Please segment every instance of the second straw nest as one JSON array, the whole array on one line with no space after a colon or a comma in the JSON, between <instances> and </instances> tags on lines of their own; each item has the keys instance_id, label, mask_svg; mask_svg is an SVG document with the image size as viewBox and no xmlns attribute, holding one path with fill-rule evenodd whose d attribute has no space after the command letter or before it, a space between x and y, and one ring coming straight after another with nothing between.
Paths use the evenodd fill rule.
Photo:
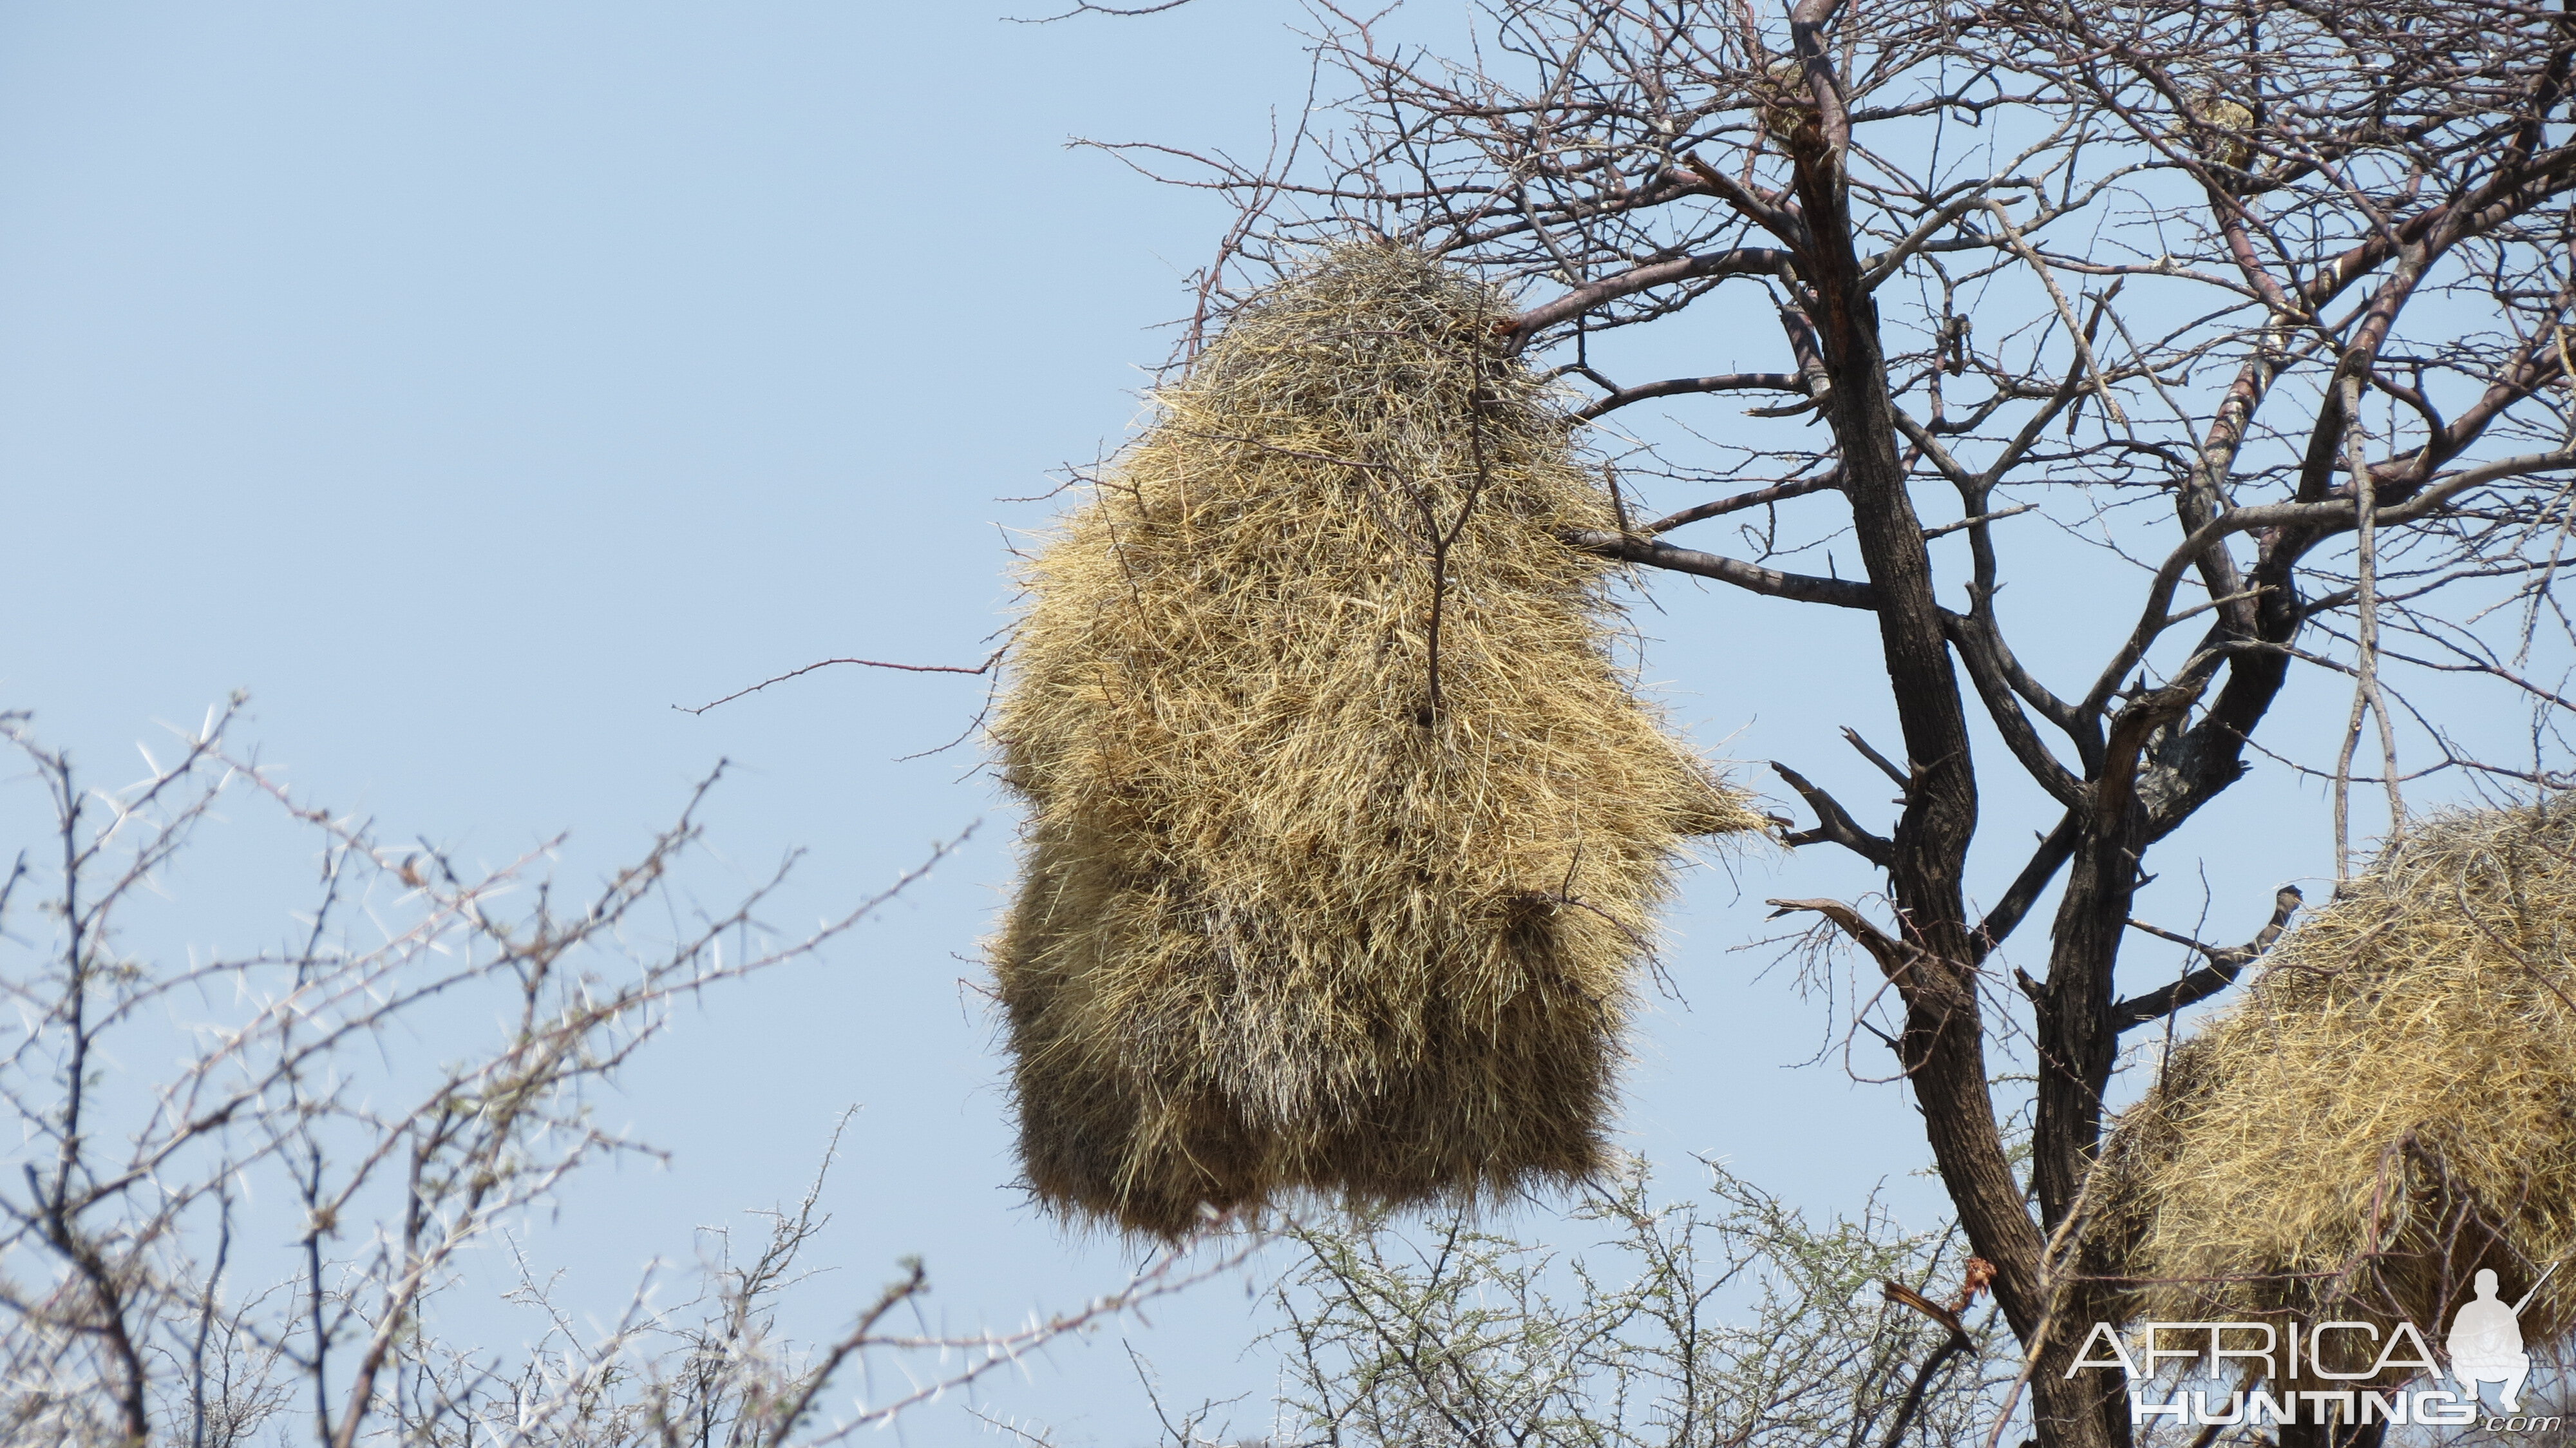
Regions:
<instances>
[{"instance_id":1,"label":"second straw nest","mask_svg":"<svg viewBox=\"0 0 2576 1448\"><path fill-rule=\"evenodd\" d=\"M2391 1331L2400 1320L2439 1335L2483 1268L2498 1270L2504 1301L2523 1297L2548 1264L2576 1254L2576 825L2576 797L2562 795L2530 807L2455 813L2423 824L2268 954L2263 975L2238 1005L2176 1051L2160 1085L2121 1118L2098 1167L2091 1244L2095 1270L2115 1279L2130 1316L2153 1321L2352 1318ZM2563 1338L2576 1316L2564 1274L2521 1315L2527 1345Z\"/></svg>"},{"instance_id":2,"label":"second straw nest","mask_svg":"<svg viewBox=\"0 0 2576 1448\"><path fill-rule=\"evenodd\" d=\"M1614 663L1605 564L1566 545L1566 531L1618 527L1609 494L1577 461L1548 388L1494 344L1506 308L1494 291L1405 248L1364 242L1337 248L1236 314L1024 575L1029 597L996 727L1004 778L1028 805L1019 891L994 950L1028 1185L1049 1208L1131 1232L1178 1236L1214 1212L1255 1212L1301 1190L1358 1206L1473 1199L1598 1169L1625 1014L1677 853L1689 837L1756 829L1762 821L1671 735Z\"/></svg>"}]
</instances>

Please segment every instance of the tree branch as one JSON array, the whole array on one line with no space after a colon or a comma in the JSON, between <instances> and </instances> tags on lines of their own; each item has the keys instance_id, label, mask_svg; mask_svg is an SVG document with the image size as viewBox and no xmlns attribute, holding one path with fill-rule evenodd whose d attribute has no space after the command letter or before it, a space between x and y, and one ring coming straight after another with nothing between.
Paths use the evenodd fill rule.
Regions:
<instances>
[{"instance_id":1,"label":"tree branch","mask_svg":"<svg viewBox=\"0 0 2576 1448\"><path fill-rule=\"evenodd\" d=\"M1577 410L1572 416L1579 421L1590 421L1632 404L1663 397L1732 391L1778 391L1804 394L1807 390L1804 378L1792 373L1731 373L1693 378L1676 378L1620 389Z\"/></svg>"},{"instance_id":2,"label":"tree branch","mask_svg":"<svg viewBox=\"0 0 2576 1448\"><path fill-rule=\"evenodd\" d=\"M1795 846L1818 842L1835 843L1853 851L1882 869L1891 865L1894 847L1891 842L1860 827L1838 801L1796 771L1774 760L1770 766L1803 798L1818 817L1818 825L1812 830L1795 832L1785 837L1786 843Z\"/></svg>"},{"instance_id":3,"label":"tree branch","mask_svg":"<svg viewBox=\"0 0 2576 1448\"><path fill-rule=\"evenodd\" d=\"M1976 961L1981 961L2015 930L2032 906L2071 857L2080 836L2083 816L2079 810L2071 809L2041 842L1999 901L1987 913L1972 936Z\"/></svg>"},{"instance_id":4,"label":"tree branch","mask_svg":"<svg viewBox=\"0 0 2576 1448\"><path fill-rule=\"evenodd\" d=\"M1877 607L1872 588L1861 582L1789 573L1734 559L1676 547L1641 537L1626 537L1603 530L1570 530L1561 535L1569 545L1610 558L1710 578L1769 596L1867 611Z\"/></svg>"},{"instance_id":5,"label":"tree branch","mask_svg":"<svg viewBox=\"0 0 2576 1448\"><path fill-rule=\"evenodd\" d=\"M2112 1011L2115 1030L2122 1033L2158 1020L2215 995L2233 985L2247 967L2267 951L2284 932L2291 917L2303 904L2303 893L2293 885L2277 891L2275 912L2254 938L2242 947L2216 948L2134 919L2127 922L2132 928L2197 950L2210 962L2163 987L2119 1002Z\"/></svg>"},{"instance_id":6,"label":"tree branch","mask_svg":"<svg viewBox=\"0 0 2576 1448\"><path fill-rule=\"evenodd\" d=\"M674 710L697 715L734 700L826 667L841 665L857 665L908 672L980 675L987 673L1001 660L1008 649L997 649L978 666L926 666L851 658L839 658L824 660L792 670L697 707L673 705Z\"/></svg>"},{"instance_id":7,"label":"tree branch","mask_svg":"<svg viewBox=\"0 0 2576 1448\"><path fill-rule=\"evenodd\" d=\"M1740 248L1724 252L1674 257L1642 265L1579 287L1508 320L1499 328L1507 350L1516 350L1542 329L1572 319L1630 294L1694 280L1735 275L1771 275L1789 260L1789 253L1767 248Z\"/></svg>"},{"instance_id":8,"label":"tree branch","mask_svg":"<svg viewBox=\"0 0 2576 1448\"><path fill-rule=\"evenodd\" d=\"M1679 511L1647 525L1640 532L1650 536L1660 535L1691 523L1840 487L1840 469L1828 469L1811 477L1781 483Z\"/></svg>"}]
</instances>

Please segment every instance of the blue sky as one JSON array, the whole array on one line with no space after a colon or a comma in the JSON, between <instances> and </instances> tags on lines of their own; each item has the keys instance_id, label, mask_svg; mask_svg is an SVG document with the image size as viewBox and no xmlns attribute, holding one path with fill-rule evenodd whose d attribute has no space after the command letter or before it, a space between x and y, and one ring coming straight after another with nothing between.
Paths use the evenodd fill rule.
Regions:
<instances>
[{"instance_id":1,"label":"blue sky","mask_svg":"<svg viewBox=\"0 0 2576 1448\"><path fill-rule=\"evenodd\" d=\"M821 657L976 662L1009 616L1008 536L1044 525L1051 469L1116 446L1224 216L1206 197L1155 187L1068 137L1152 138L1257 151L1306 78L1286 6L1216 0L1153 21L1014 26L984 4L83 4L0 3L0 698L113 782L138 770L132 746L242 687L255 699L243 736L309 794L459 853L496 862L570 829L561 872L581 881L637 849L719 757L738 764L708 816L719 861L690 884L712 902L804 848L784 924L853 902L975 820L970 848L828 958L691 1010L608 1105L672 1155L582 1179L532 1239L607 1313L645 1260L687 1257L691 1229L794 1194L845 1106L861 1105L835 1187L818 1331L911 1252L930 1261L937 1321L1006 1323L1116 1285L1137 1254L1063 1233L1010 1192L1009 1125L974 952L1009 881L1012 818L968 750L897 764L968 726L981 681L832 669L698 717L673 710ZM1753 854L1693 876L1670 965L1681 992L1645 1022L1627 1130L1681 1192L1695 1151L1814 1206L1847 1208L1884 1179L1911 1220L1933 1217L1910 1105L1825 1064L1787 1071L1832 1040L1833 1019L1759 949L1763 895L1859 894L1867 883L1836 861ZM1865 799L1875 776L1832 735L1844 723L1892 738L1883 703L1817 663L1874 651L1862 625L1675 579L1657 583L1647 672L1712 752L1751 762L1782 756ZM1265 1389L1246 1292L1268 1280L1259 1265L1125 1329L1182 1397ZM1142 1442L1150 1418L1114 1334L1057 1351L984 1401L1058 1428L1066 1444ZM249 827L171 885L171 940L257 939L282 927L305 861ZM2314 794L2258 777L2198 824L2214 876L2261 908L2272 884L2320 869L2323 837L2271 828ZM912 1442L983 1442L993 1431L945 1404L910 1424ZM1664 344L1728 367L1740 339L1721 330ZM2187 926L2200 886L2181 881L2162 898ZM2007 838L2028 821L2000 800L1989 828Z\"/></svg>"}]
</instances>

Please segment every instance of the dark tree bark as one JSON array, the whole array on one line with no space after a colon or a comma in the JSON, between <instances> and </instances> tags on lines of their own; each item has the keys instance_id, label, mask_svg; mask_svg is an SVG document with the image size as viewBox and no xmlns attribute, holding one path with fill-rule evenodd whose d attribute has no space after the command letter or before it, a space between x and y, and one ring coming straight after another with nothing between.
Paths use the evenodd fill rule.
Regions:
<instances>
[{"instance_id":1,"label":"dark tree bark","mask_svg":"<svg viewBox=\"0 0 2576 1448\"><path fill-rule=\"evenodd\" d=\"M1318 0L1321 59L1348 89L1263 167L1162 147L1112 148L1148 171L1230 196L1241 216L1204 280L1204 323L1321 233L1362 223L1525 291L1508 344L1592 392L1574 414L1648 434L1650 404L1686 421L1751 390L1793 399L1750 411L1774 430L1728 446L1656 437L1637 472L1709 489L1641 532L1572 536L1572 545L1741 588L1747 610L1814 604L1875 614L1879 651L1865 666L1902 730L1901 800L1890 822L1860 818L1789 763L1778 770L1816 816L1788 844L1840 844L1885 876L1883 915L1837 900L1792 900L1856 942L1893 987L1896 1055L1961 1222L2035 1365L2029 1386L2043 1442L2106 1448L2130 1437L2119 1382L2064 1373L2082 1328L2111 1305L2065 1265L2126 1034L2223 993L2286 922L2298 895L2233 881L2214 906L2271 925L2177 978L2123 986L2123 952L2153 855L2264 757L2330 787L2338 864L2350 858L2352 787L2385 792L2395 831L2410 771L2554 788L2568 781L2548 722L2570 706L2533 662L2572 656L2554 594L2576 461L2571 338L2576 2L2463 6L2444 0L2143 0L2109 7L2038 0L1795 0L1784 14L1694 0L1536 0L1492 5L1472 64L1380 42L1372 21ZM1768 357L1714 357L1688 377L1630 377L1614 359L1627 329L1657 325L1724 292L1780 324ZM1997 597L2011 584L2022 608L2099 623L2098 666L2055 683L2021 660ZM2064 812L2026 853L1979 844L1982 752ZM2026 1008L2032 1130L2027 1176L2013 1167L1995 1095L1998 1012ZM2301 668L2354 695L2341 741L2257 740ZM2529 757L2470 754L2444 722L2507 701L2536 718ZM2043 974L2014 969L2022 1002L1989 990L2018 927L2055 892ZM1664 534L1764 508L1752 557L1677 544ZM1847 531L1862 577L1790 563ZM2101 547L2073 592L2059 550Z\"/></svg>"}]
</instances>

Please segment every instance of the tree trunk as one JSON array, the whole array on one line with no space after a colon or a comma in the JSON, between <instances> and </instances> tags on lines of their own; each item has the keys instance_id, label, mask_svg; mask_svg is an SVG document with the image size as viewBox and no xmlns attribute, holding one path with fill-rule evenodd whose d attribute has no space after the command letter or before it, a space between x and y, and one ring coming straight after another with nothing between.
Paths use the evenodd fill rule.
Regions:
<instances>
[{"instance_id":1,"label":"tree trunk","mask_svg":"<svg viewBox=\"0 0 2576 1448\"><path fill-rule=\"evenodd\" d=\"M1815 86L1816 124L1790 141L1797 158L1797 199L1806 230L1799 256L1830 384L1824 409L1836 437L1858 550L1874 589L1884 665L1897 704L1910 777L1888 867L1904 952L1887 969L1907 1008L1900 1057L1921 1105L1934 1158L1974 1251L1994 1265L1996 1298L2021 1342L2044 1344L2031 1392L2042 1443L2051 1448L2119 1448L2126 1440L2108 1438L2098 1385L2061 1376L2080 1328L2052 1316L2043 1240L2005 1151L1991 1098L1963 878L1977 817L1977 793L1964 706L1933 586L1930 560L1901 459L1875 305L1864 284L1846 212L1840 167L1848 129L1824 72L1817 30L1823 7L1807 3L1793 22Z\"/></svg>"}]
</instances>

